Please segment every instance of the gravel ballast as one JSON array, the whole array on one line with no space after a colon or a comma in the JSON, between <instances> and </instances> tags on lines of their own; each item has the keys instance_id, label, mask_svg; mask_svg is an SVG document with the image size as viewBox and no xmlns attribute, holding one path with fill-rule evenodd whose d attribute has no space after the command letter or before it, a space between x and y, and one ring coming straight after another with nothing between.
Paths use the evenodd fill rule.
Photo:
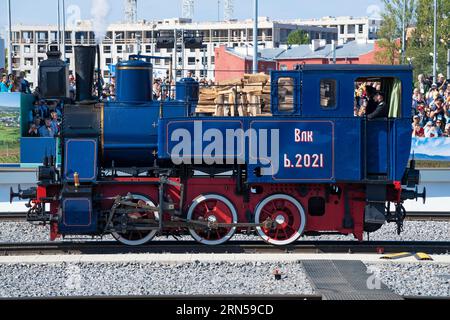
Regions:
<instances>
[{"instance_id":1,"label":"gravel ballast","mask_svg":"<svg viewBox=\"0 0 450 320\"><path fill-rule=\"evenodd\" d=\"M0 264L0 297L6 298L23 297L91 296L205 295L305 295L316 294L305 274L301 262L284 263L250 262L203 262L195 261L175 264L149 262L83 263L4 264ZM450 297L450 264L426 263L421 262L413 263L385 262L383 263L366 263L367 267L392 290L398 295L411 296ZM273 272L277 267L282 273L281 280L274 280Z\"/></svg>"},{"instance_id":2,"label":"gravel ballast","mask_svg":"<svg viewBox=\"0 0 450 320\"><path fill-rule=\"evenodd\" d=\"M443 297L450 297L450 264L422 263L401 263L389 262L391 263L373 264L367 264L368 269L372 271L378 278L397 294L407 296L420 296Z\"/></svg>"},{"instance_id":3,"label":"gravel ballast","mask_svg":"<svg viewBox=\"0 0 450 320\"><path fill-rule=\"evenodd\" d=\"M67 296L99 296L106 295L110 296L159 295L243 295L315 294L306 277L301 262L276 264L260 262L250 263L208 262L194 262L178 264L142 263L78 263L70 264L66 263L50 264L0 264L0 297L44 297ZM275 280L272 273L277 267L282 274L282 280Z\"/></svg>"},{"instance_id":4,"label":"gravel ballast","mask_svg":"<svg viewBox=\"0 0 450 320\"><path fill-rule=\"evenodd\" d=\"M450 241L450 222L446 221L404 221L404 231L398 236L396 232L396 226L394 223L386 224L380 229L369 236L369 240L391 240L414 241ZM49 226L36 226L26 222L0 222L0 243L21 242L38 242L49 241ZM299 240L355 240L352 235L322 235L314 237L303 237ZM255 236L248 236L236 234L231 240L257 240L261 238ZM171 237L159 237L156 239L165 240L174 239ZM192 240L191 236L186 236L182 239ZM112 240L112 237L104 237L105 240ZM368 239L367 234L363 235L366 241ZM83 237L86 239L92 239L89 237Z\"/></svg>"}]
</instances>

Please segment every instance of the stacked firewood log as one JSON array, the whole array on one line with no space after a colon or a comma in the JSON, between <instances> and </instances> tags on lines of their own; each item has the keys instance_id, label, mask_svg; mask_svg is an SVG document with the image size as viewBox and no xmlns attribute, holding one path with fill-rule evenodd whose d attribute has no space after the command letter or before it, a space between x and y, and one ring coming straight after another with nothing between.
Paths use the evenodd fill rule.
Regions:
<instances>
[{"instance_id":1,"label":"stacked firewood log","mask_svg":"<svg viewBox=\"0 0 450 320\"><path fill-rule=\"evenodd\" d=\"M257 74L244 74L243 78L223 81L218 83L213 86L205 87L200 87L199 102L196 112L200 114L210 114L216 116L253 116L270 115L270 101L271 99L270 76L263 73Z\"/></svg>"}]
</instances>

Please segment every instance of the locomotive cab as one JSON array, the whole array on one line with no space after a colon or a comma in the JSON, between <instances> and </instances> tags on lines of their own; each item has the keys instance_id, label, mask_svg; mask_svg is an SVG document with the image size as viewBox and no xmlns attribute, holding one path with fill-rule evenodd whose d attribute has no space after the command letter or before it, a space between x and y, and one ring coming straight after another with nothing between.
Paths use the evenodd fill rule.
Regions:
<instances>
[{"instance_id":1,"label":"locomotive cab","mask_svg":"<svg viewBox=\"0 0 450 320\"><path fill-rule=\"evenodd\" d=\"M412 92L412 68L407 66L335 65L304 65L299 71L277 71L272 73L272 102L272 111L275 116L283 116L298 117L315 121L322 119L329 119L333 122L335 146L340 146L334 150L335 181L357 181L366 184L366 194L365 223L369 232L374 227L379 228L389 215L385 206L385 200L399 197L399 193L392 192L392 184L400 185L407 166L410 149L411 126L410 121L410 92ZM364 97L365 86L373 88L371 95L382 92L387 113L380 117L369 117L365 110L366 106L360 102ZM289 87L293 88L298 90L289 90ZM417 176L417 170L412 169Z\"/></svg>"}]
</instances>

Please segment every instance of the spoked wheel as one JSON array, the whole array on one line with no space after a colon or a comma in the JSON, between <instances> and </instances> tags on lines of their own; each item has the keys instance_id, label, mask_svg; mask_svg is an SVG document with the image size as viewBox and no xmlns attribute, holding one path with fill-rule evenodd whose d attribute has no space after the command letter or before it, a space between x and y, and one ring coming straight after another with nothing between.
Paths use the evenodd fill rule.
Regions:
<instances>
[{"instance_id":1,"label":"spoked wheel","mask_svg":"<svg viewBox=\"0 0 450 320\"><path fill-rule=\"evenodd\" d=\"M276 245L287 245L297 240L303 232L305 226L306 218L304 211L300 203L291 196L283 194L276 194L268 197L261 201L256 208L255 215L255 223L263 223L269 220L273 222L271 226L258 226L256 229L261 238L268 243Z\"/></svg>"},{"instance_id":2,"label":"spoked wheel","mask_svg":"<svg viewBox=\"0 0 450 320\"><path fill-rule=\"evenodd\" d=\"M153 239L157 232L157 230L147 230L145 231L137 230L135 231L129 231L125 233L121 233L113 232L112 236L119 242L126 245L131 246L143 245ZM158 212L144 213L137 212L133 212L128 214L130 219L154 219L159 222L159 216ZM132 202L141 204L145 204L151 206L157 206L150 199L142 195L132 194Z\"/></svg>"},{"instance_id":3,"label":"spoked wheel","mask_svg":"<svg viewBox=\"0 0 450 320\"><path fill-rule=\"evenodd\" d=\"M206 195L201 195L194 199L189 209L187 216L187 220L202 221L210 222L213 226L214 223L237 223L238 218L236 210L231 202L223 196L215 194L208 194ZM210 245L216 245L224 243L230 239L234 234L236 230L236 227L219 227L213 228L196 227L189 229L191 236L197 241L203 244Z\"/></svg>"}]
</instances>

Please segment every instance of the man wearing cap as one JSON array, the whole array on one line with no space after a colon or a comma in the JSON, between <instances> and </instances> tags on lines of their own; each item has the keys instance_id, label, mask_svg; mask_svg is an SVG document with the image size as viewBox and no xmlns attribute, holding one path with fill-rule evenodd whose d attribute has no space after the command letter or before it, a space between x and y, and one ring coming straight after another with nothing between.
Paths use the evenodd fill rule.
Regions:
<instances>
[{"instance_id":1,"label":"man wearing cap","mask_svg":"<svg viewBox=\"0 0 450 320\"><path fill-rule=\"evenodd\" d=\"M375 100L378 104L375 110L371 113L367 115L368 120L369 119L380 118L384 118L388 116L388 107L385 102L384 99L385 97L383 92L377 92L375 96Z\"/></svg>"},{"instance_id":2,"label":"man wearing cap","mask_svg":"<svg viewBox=\"0 0 450 320\"><path fill-rule=\"evenodd\" d=\"M366 85L365 89L366 93L366 98L365 96L366 102L366 114L370 114L370 113L374 112L377 106L377 102L375 101L375 97L376 93L374 88L372 86Z\"/></svg>"}]
</instances>

